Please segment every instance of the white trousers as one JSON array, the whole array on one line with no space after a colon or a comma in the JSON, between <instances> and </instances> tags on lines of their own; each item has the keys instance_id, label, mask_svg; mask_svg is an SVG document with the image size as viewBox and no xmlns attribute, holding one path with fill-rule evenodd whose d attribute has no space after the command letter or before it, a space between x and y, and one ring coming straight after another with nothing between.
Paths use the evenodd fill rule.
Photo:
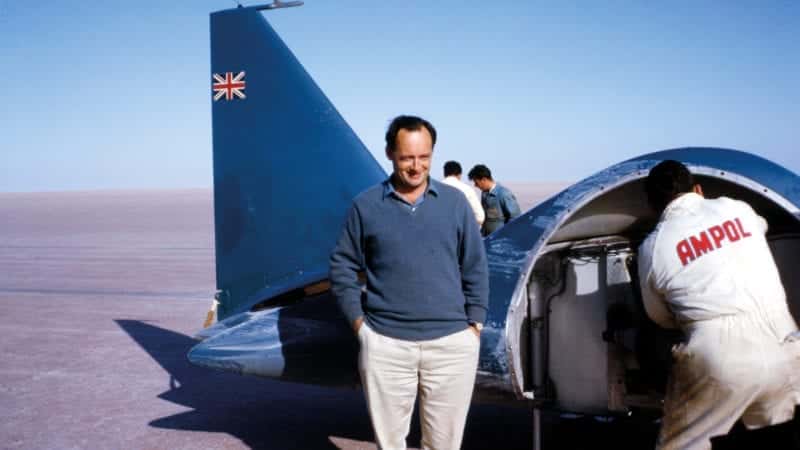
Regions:
<instances>
[{"instance_id":1,"label":"white trousers","mask_svg":"<svg viewBox=\"0 0 800 450\"><path fill-rule=\"evenodd\" d=\"M371 329L364 323L359 330L358 336L360 344L359 369L378 448L384 450L405 450L414 405L418 392L421 429L421 446L423 450L438 450L459 449L475 381L479 351L480 340L470 328L438 339L419 341L400 340L381 335Z\"/></svg>"},{"instance_id":2,"label":"white trousers","mask_svg":"<svg viewBox=\"0 0 800 450\"><path fill-rule=\"evenodd\" d=\"M793 417L795 405L800 403L800 341L783 343L773 334L761 331L762 320L734 316L705 321L694 329L687 344L673 349L674 363L667 388L662 425L656 449L669 450L705 450L711 448L710 437L728 434L737 420L742 419L745 426L752 429L789 421Z\"/></svg>"}]
</instances>

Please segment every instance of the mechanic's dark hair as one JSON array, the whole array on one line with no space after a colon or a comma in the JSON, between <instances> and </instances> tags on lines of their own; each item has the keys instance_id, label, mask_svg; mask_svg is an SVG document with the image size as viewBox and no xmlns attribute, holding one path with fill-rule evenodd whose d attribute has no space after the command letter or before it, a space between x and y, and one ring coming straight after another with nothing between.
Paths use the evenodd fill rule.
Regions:
<instances>
[{"instance_id":1,"label":"mechanic's dark hair","mask_svg":"<svg viewBox=\"0 0 800 450\"><path fill-rule=\"evenodd\" d=\"M432 124L426 120L416 116L405 115L401 115L394 118L388 128L385 137L387 150L393 152L396 147L396 141L397 135L402 128L408 131L416 131L421 129L424 127L430 134L432 141L432 147L435 146L437 135L436 131Z\"/></svg>"},{"instance_id":2,"label":"mechanic's dark hair","mask_svg":"<svg viewBox=\"0 0 800 450\"><path fill-rule=\"evenodd\" d=\"M453 175L457 176L462 173L462 169L460 164L456 161L447 161L444 165L444 176L447 177Z\"/></svg>"},{"instance_id":3,"label":"mechanic's dark hair","mask_svg":"<svg viewBox=\"0 0 800 450\"><path fill-rule=\"evenodd\" d=\"M482 164L478 164L473 167L468 174L468 179L473 180L487 178L491 180L492 176L490 169L486 166Z\"/></svg>"},{"instance_id":4,"label":"mechanic's dark hair","mask_svg":"<svg viewBox=\"0 0 800 450\"><path fill-rule=\"evenodd\" d=\"M691 192L695 183L692 174L685 165L680 162L673 160L665 160L653 167L650 171L645 181L645 189L648 201L650 205L657 213L661 213L672 200L678 196L687 192Z\"/></svg>"}]
</instances>

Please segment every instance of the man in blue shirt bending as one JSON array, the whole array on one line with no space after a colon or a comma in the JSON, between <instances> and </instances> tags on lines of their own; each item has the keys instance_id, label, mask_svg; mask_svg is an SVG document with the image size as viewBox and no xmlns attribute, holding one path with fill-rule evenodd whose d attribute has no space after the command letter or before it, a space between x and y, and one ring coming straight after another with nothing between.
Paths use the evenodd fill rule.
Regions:
<instances>
[{"instance_id":1,"label":"man in blue shirt bending","mask_svg":"<svg viewBox=\"0 0 800 450\"><path fill-rule=\"evenodd\" d=\"M360 344L359 363L360 374L378 447L385 450L405 449L414 402L419 392L423 449L459 449L477 370L481 330L486 317L488 301L488 270L484 246L472 211L461 191L429 178L429 172L437 130L427 121L415 116L399 116L392 121L386 133L386 154L393 166L393 173L388 179L358 195L351 206L342 232L330 259L330 276L333 292L342 311L357 335ZM365 273L366 283L362 288L358 274Z\"/></svg>"},{"instance_id":2,"label":"man in blue shirt bending","mask_svg":"<svg viewBox=\"0 0 800 450\"><path fill-rule=\"evenodd\" d=\"M494 181L489 168L482 164L478 164L471 169L468 175L469 179L472 180L475 186L482 191L481 202L485 212L485 219L481 231L484 236L489 235L517 216L521 214L516 198L510 190Z\"/></svg>"}]
</instances>

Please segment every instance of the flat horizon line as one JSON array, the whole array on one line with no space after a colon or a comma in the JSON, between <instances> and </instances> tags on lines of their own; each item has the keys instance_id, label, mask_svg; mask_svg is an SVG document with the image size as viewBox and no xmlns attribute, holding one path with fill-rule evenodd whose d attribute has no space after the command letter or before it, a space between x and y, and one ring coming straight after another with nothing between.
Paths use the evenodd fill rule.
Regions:
<instances>
[{"instance_id":1,"label":"flat horizon line","mask_svg":"<svg viewBox=\"0 0 800 450\"><path fill-rule=\"evenodd\" d=\"M67 189L18 190L0 191L0 195L5 196L21 195L58 194L89 194L112 193L141 193L174 192L212 191L214 186L208 186L198 187L145 187L123 188L89 188ZM574 181L529 181L507 180L498 180L501 184L516 185L521 186L525 185L536 186L567 186L574 183ZM441 181L440 177L435 179Z\"/></svg>"}]
</instances>

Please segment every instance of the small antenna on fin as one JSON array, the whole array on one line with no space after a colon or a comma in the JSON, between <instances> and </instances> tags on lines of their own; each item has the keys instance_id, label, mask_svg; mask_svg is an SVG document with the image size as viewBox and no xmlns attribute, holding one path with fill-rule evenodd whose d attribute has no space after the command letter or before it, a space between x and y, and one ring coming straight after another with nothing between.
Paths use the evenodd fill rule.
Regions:
<instances>
[{"instance_id":1,"label":"small antenna on fin","mask_svg":"<svg viewBox=\"0 0 800 450\"><path fill-rule=\"evenodd\" d=\"M302 1L289 1L285 2L280 0L274 0L273 3L265 5L254 7L258 10L267 10L285 8L292 7L301 6L305 3Z\"/></svg>"}]
</instances>

